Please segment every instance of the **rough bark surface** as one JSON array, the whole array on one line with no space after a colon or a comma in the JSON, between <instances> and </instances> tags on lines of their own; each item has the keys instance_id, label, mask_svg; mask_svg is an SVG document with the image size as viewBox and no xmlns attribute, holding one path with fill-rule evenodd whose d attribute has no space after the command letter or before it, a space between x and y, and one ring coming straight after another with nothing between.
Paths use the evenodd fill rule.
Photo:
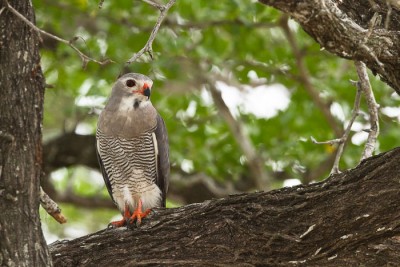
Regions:
<instances>
[{"instance_id":1,"label":"rough bark surface","mask_svg":"<svg viewBox=\"0 0 400 267\"><path fill-rule=\"evenodd\" d=\"M239 265L284 266L400 266L400 164L400 147L391 151L365 160L356 168L334 176L329 177L326 181L309 185L258 193L234 195L224 198L174 209L158 210L142 222L141 228L127 229L108 229L70 241L60 241L49 246L56 266L130 266L134 265L175 266Z\"/></svg>"},{"instance_id":2,"label":"rough bark surface","mask_svg":"<svg viewBox=\"0 0 400 267\"><path fill-rule=\"evenodd\" d=\"M41 173L41 159L42 155L41 130L44 90L44 81L40 66L40 60L38 50L38 35L5 8L5 1L0 1L1 14L0 19L0 122L0 266L51 266L51 258L42 234L39 213L39 180ZM8 1L22 14L32 21L34 20L33 10L30 1L16 1Z\"/></svg>"},{"instance_id":3,"label":"rough bark surface","mask_svg":"<svg viewBox=\"0 0 400 267\"><path fill-rule=\"evenodd\" d=\"M400 12L393 7L390 13L388 28L385 28L385 23L388 13L388 5L385 0L366 1L340 0L299 0L295 1L279 0L258 0L262 3L276 8L288 14L301 25L303 29L319 43L321 47L339 56L344 58L362 61L371 69L374 74L378 73L382 80L395 89L398 94L400 94L400 33ZM375 13L381 16L381 23L373 23L372 19Z\"/></svg>"}]
</instances>

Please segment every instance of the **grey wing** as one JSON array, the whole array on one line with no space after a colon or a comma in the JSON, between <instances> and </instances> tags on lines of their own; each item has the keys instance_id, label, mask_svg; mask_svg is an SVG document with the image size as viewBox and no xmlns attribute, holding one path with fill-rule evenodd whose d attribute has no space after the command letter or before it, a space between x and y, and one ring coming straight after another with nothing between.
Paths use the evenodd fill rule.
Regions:
<instances>
[{"instance_id":1,"label":"grey wing","mask_svg":"<svg viewBox=\"0 0 400 267\"><path fill-rule=\"evenodd\" d=\"M157 166L157 176L156 183L162 192L162 206L165 207L166 203L166 195L168 190L169 178L170 167L169 156L169 150L168 137L166 127L164 121L161 116L157 112L157 126L155 130L155 134L157 142L158 149Z\"/></svg>"},{"instance_id":2,"label":"grey wing","mask_svg":"<svg viewBox=\"0 0 400 267\"><path fill-rule=\"evenodd\" d=\"M111 185L108 174L107 173L104 167L103 160L102 162L101 156L99 152L99 146L97 138L96 139L96 153L99 164L102 174L105 184L110 196L111 196L111 199L115 202L113 198Z\"/></svg>"}]
</instances>

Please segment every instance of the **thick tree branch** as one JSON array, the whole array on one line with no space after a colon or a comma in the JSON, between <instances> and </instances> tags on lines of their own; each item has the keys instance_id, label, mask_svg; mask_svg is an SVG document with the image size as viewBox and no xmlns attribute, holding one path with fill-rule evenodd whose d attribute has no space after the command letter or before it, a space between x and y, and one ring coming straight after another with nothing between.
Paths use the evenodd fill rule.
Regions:
<instances>
[{"instance_id":1,"label":"thick tree branch","mask_svg":"<svg viewBox=\"0 0 400 267\"><path fill-rule=\"evenodd\" d=\"M102 266L117 265L198 266L211 265L306 266L380 266L385 265L400 266L400 213L397 208L400 198L398 183L400 176L400 147L386 153L366 159L357 168L329 177L326 181L310 185L250 194L242 194L174 209L157 209L151 216L144 220L141 227L134 229L104 230L84 237L69 241L56 242L50 246L55 266Z\"/></svg>"},{"instance_id":2,"label":"thick tree branch","mask_svg":"<svg viewBox=\"0 0 400 267\"><path fill-rule=\"evenodd\" d=\"M66 133L56 138L49 141L44 144L43 155L44 171L46 175L50 174L51 172L63 167L68 167L76 165L83 165L95 169L99 169L95 148L95 135L80 135L73 133Z\"/></svg>"},{"instance_id":3,"label":"thick tree branch","mask_svg":"<svg viewBox=\"0 0 400 267\"><path fill-rule=\"evenodd\" d=\"M389 29L385 29L384 25L377 25L370 30L370 20L374 17L374 13L377 12L385 18L387 15L387 6L386 1L381 0L371 1L359 1L345 0L341 1L329 0L258 0L262 3L276 8L288 14L298 22L306 32L312 36L323 48L341 57L356 60L362 60L374 73L378 73L383 80L392 87L400 94L400 60L399 62L400 54L400 36L398 32L400 29L400 12L394 8L390 15L390 20ZM369 6L372 2L375 6Z\"/></svg>"}]
</instances>

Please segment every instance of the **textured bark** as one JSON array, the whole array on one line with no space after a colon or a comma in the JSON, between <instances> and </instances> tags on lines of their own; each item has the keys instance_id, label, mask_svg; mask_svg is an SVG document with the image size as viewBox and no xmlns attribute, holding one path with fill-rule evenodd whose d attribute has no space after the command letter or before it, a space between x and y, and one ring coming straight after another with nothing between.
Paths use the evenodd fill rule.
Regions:
<instances>
[{"instance_id":1,"label":"textured bark","mask_svg":"<svg viewBox=\"0 0 400 267\"><path fill-rule=\"evenodd\" d=\"M39 214L39 180L41 173L42 146L41 141L41 127L43 107L44 87L44 81L40 66L40 60L38 50L38 35L5 8L5 2L0 1L0 8L2 12L0 18L0 157L0 266L51 266L51 260L41 229ZM33 10L30 1L16 1L9 1L17 10L33 22L34 19Z\"/></svg>"},{"instance_id":2,"label":"textured bark","mask_svg":"<svg viewBox=\"0 0 400 267\"><path fill-rule=\"evenodd\" d=\"M366 1L340 0L298 0L294 1L282 0L258 0L262 3L276 8L288 14L301 25L303 29L319 43L321 47L339 56L344 58L362 61L375 73L379 74L382 80L395 89L398 94L400 94L400 49L400 37L399 33L400 29L400 13L397 9L392 9L389 21L389 27L385 30L385 22L388 12L388 6L384 0ZM372 26L371 20L376 13L381 16L383 22Z\"/></svg>"},{"instance_id":3,"label":"textured bark","mask_svg":"<svg viewBox=\"0 0 400 267\"><path fill-rule=\"evenodd\" d=\"M115 229L105 230L70 241L60 241L49 246L56 266L97 266L168 265L197 266L217 265L304 266L400 266L400 172L400 147L389 152L365 160L355 169L330 177L326 181L309 185L258 193L234 195L225 198L173 209L159 210L142 222L141 228L129 229Z\"/></svg>"}]
</instances>

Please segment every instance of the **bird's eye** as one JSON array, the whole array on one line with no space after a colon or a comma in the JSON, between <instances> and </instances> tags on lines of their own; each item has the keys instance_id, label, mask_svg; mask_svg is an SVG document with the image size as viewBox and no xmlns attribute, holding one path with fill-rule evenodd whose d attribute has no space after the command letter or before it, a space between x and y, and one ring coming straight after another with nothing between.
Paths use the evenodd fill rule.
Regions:
<instances>
[{"instance_id":1,"label":"bird's eye","mask_svg":"<svg viewBox=\"0 0 400 267\"><path fill-rule=\"evenodd\" d=\"M126 86L132 88L130 87L134 87L136 84L135 80L131 79L130 79L126 81Z\"/></svg>"}]
</instances>

